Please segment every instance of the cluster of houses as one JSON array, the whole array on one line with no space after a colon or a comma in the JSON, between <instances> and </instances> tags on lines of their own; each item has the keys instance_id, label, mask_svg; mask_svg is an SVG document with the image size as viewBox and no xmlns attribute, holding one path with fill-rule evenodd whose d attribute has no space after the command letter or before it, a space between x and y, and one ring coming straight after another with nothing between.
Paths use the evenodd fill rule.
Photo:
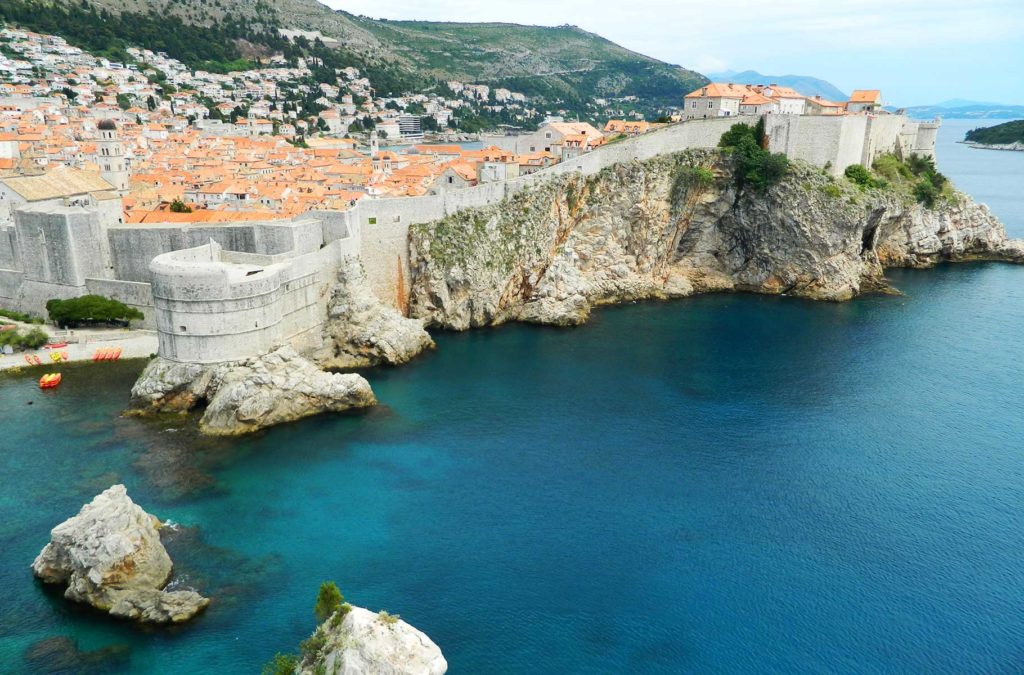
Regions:
<instances>
[{"instance_id":1,"label":"cluster of houses","mask_svg":"<svg viewBox=\"0 0 1024 675\"><path fill-rule=\"evenodd\" d=\"M684 108L681 116L682 120L745 115L758 115L767 113L797 115L836 115L874 113L882 112L883 104L880 90L855 90L848 101L838 102L829 101L820 96L806 96L791 88L775 84L759 85L724 83L710 83L684 96Z\"/></svg>"},{"instance_id":2,"label":"cluster of houses","mask_svg":"<svg viewBox=\"0 0 1024 675\"><path fill-rule=\"evenodd\" d=\"M506 89L449 80L442 95L410 94L396 98L376 98L371 82L355 68L338 69L336 84L313 84L307 65L272 57L261 69L224 74L193 71L165 54L130 48L133 63L119 64L87 54L58 37L7 28L0 30L0 177L41 175L60 169L98 174L123 197L123 222L211 222L292 217L313 209L348 209L363 199L416 196L516 178L574 158L615 140L645 134L664 125L633 119L612 119L600 130L589 123L551 118L532 133L484 137L478 144L424 144L423 120L430 116L443 129L462 106L536 114L523 94ZM841 115L879 112L882 104L879 91L857 91L844 103L809 97L783 86L711 83L685 96L683 112L675 120L770 113L793 115ZM369 130L369 142L359 145L347 132ZM312 99L315 111L302 109Z\"/></svg>"},{"instance_id":3,"label":"cluster of houses","mask_svg":"<svg viewBox=\"0 0 1024 675\"><path fill-rule=\"evenodd\" d=\"M375 128L381 138L414 142L422 139L424 126L445 130L461 109L512 112L512 118L526 122L540 115L523 94L500 88L492 91L488 86L448 82L449 96L414 94L396 97L378 97L371 82L354 66L338 70L336 83L312 84L310 69L304 59L290 65L280 55L269 58L257 69L221 74L191 69L162 52L128 47L132 62L122 64L97 57L67 43L63 38L8 27L0 30L0 96L32 106L26 99L48 96L68 106L119 108L130 112L138 121L166 126L173 132L188 124L221 136L250 137L269 134L292 138L321 133L338 135Z\"/></svg>"}]
</instances>

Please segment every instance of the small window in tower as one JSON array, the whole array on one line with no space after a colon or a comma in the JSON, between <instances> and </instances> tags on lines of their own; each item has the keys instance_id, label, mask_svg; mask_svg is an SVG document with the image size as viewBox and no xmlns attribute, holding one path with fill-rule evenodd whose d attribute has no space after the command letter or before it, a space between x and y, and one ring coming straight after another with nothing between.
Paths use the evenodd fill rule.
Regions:
<instances>
[{"instance_id":1,"label":"small window in tower","mask_svg":"<svg viewBox=\"0 0 1024 675\"><path fill-rule=\"evenodd\" d=\"M184 333L187 332L186 326L182 325L179 327L180 332Z\"/></svg>"}]
</instances>

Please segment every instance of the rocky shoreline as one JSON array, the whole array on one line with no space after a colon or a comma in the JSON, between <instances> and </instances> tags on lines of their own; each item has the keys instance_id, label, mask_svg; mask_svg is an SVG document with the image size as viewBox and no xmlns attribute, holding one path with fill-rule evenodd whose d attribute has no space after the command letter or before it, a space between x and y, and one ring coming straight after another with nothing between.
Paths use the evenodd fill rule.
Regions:
<instances>
[{"instance_id":1,"label":"rocky shoreline","mask_svg":"<svg viewBox=\"0 0 1024 675\"><path fill-rule=\"evenodd\" d=\"M964 143L973 148L994 150L1015 151L1024 151L1024 142L1020 142L1020 141L1008 144L990 144L966 141Z\"/></svg>"},{"instance_id":2,"label":"rocky shoreline","mask_svg":"<svg viewBox=\"0 0 1024 675\"><path fill-rule=\"evenodd\" d=\"M132 391L132 414L184 411L206 406L199 426L204 433L224 435L242 434L323 412L365 408L377 403L369 384L361 375L322 372L381 365L401 365L435 344L424 328L463 330L515 321L561 326L582 325L595 306L647 299L681 298L708 292L746 292L786 295L826 301L846 301L866 293L892 291L884 277L885 267L930 267L944 261L993 260L1024 263L1024 242L1009 240L1001 223L987 208L958 191L940 197L932 207L920 204L906 190L863 188L801 162L791 163L785 178L762 193L740 185L734 158L718 150L695 150L612 166L592 176L563 175L526 189L495 205L457 212L441 220L410 227L410 281L408 316L381 302L372 291L357 257L343 260L330 299L322 349L301 355L289 347L246 361L208 365L175 363L158 357L149 364Z\"/></svg>"},{"instance_id":3,"label":"rocky shoreline","mask_svg":"<svg viewBox=\"0 0 1024 675\"><path fill-rule=\"evenodd\" d=\"M1024 262L1024 243L1008 240L1002 224L987 209L960 192L928 209L903 193L875 189L865 190L801 162L793 163L785 178L762 194L739 188L732 159L716 151L690 151L639 162L622 163L590 177L566 176L513 196L507 203L455 214L440 221L410 228L412 275L410 313L430 326L458 330L517 321L571 326L585 322L593 306L643 299L682 297L708 292L748 292L790 295L818 300L845 301L864 293L887 290L884 267L928 267L942 261L985 260Z\"/></svg>"}]
</instances>

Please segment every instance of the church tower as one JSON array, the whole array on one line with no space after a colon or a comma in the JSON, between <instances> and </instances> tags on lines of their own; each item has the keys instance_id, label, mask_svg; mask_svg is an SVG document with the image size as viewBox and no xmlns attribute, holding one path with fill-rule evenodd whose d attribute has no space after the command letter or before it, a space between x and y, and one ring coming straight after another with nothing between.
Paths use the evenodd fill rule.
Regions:
<instances>
[{"instance_id":1,"label":"church tower","mask_svg":"<svg viewBox=\"0 0 1024 675\"><path fill-rule=\"evenodd\" d=\"M378 136L376 130L372 130L370 134L370 152L371 158L376 158L379 154L379 141Z\"/></svg>"},{"instance_id":2,"label":"church tower","mask_svg":"<svg viewBox=\"0 0 1024 675\"><path fill-rule=\"evenodd\" d=\"M97 158L102 177L121 193L127 193L129 185L129 173L126 166L122 145L117 133L117 128L113 120L105 119L98 122L99 137L97 144Z\"/></svg>"}]
</instances>

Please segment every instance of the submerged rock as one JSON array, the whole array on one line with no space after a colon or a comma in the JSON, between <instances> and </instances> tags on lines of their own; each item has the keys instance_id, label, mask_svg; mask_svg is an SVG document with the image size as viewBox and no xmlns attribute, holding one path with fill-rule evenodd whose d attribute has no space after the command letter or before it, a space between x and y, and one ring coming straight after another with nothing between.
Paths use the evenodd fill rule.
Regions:
<instances>
[{"instance_id":1,"label":"submerged rock","mask_svg":"<svg viewBox=\"0 0 1024 675\"><path fill-rule=\"evenodd\" d=\"M434 347L434 342L424 328L423 320L406 318L397 310L381 302L371 289L359 258L349 256L341 262L328 313L328 321L324 328L326 346L315 354L314 358L322 367L343 369L381 365L399 365L407 362L423 351Z\"/></svg>"},{"instance_id":2,"label":"submerged rock","mask_svg":"<svg viewBox=\"0 0 1024 675\"><path fill-rule=\"evenodd\" d=\"M206 407L199 426L203 432L215 435L238 435L324 412L337 412L376 405L376 400L368 382L357 374L333 374L322 371L289 347L283 347L274 352L242 361L207 365L174 362L158 357L149 363L131 391L134 413L186 411L205 403Z\"/></svg>"},{"instance_id":3,"label":"submerged rock","mask_svg":"<svg viewBox=\"0 0 1024 675\"><path fill-rule=\"evenodd\" d=\"M33 574L46 583L67 585L64 596L71 600L89 604L114 616L149 623L180 623L193 617L209 604L209 600L190 590L163 591L171 575L172 562L160 540L158 519L147 513L129 498L124 485L115 485L96 497L75 516L53 528L50 541L32 564Z\"/></svg>"},{"instance_id":4,"label":"submerged rock","mask_svg":"<svg viewBox=\"0 0 1024 675\"><path fill-rule=\"evenodd\" d=\"M305 675L323 672L350 675L443 675L447 670L447 663L439 647L423 633L399 618L383 612L378 614L359 607L349 607L340 622L338 614L324 622L305 645L312 652L305 655L297 671Z\"/></svg>"},{"instance_id":5,"label":"submerged rock","mask_svg":"<svg viewBox=\"0 0 1024 675\"><path fill-rule=\"evenodd\" d=\"M75 640L66 636L56 636L36 641L25 650L24 659L31 672L38 673L74 673L78 675L106 672L122 672L126 669L132 649L127 645L113 645L92 651L82 651Z\"/></svg>"}]
</instances>

